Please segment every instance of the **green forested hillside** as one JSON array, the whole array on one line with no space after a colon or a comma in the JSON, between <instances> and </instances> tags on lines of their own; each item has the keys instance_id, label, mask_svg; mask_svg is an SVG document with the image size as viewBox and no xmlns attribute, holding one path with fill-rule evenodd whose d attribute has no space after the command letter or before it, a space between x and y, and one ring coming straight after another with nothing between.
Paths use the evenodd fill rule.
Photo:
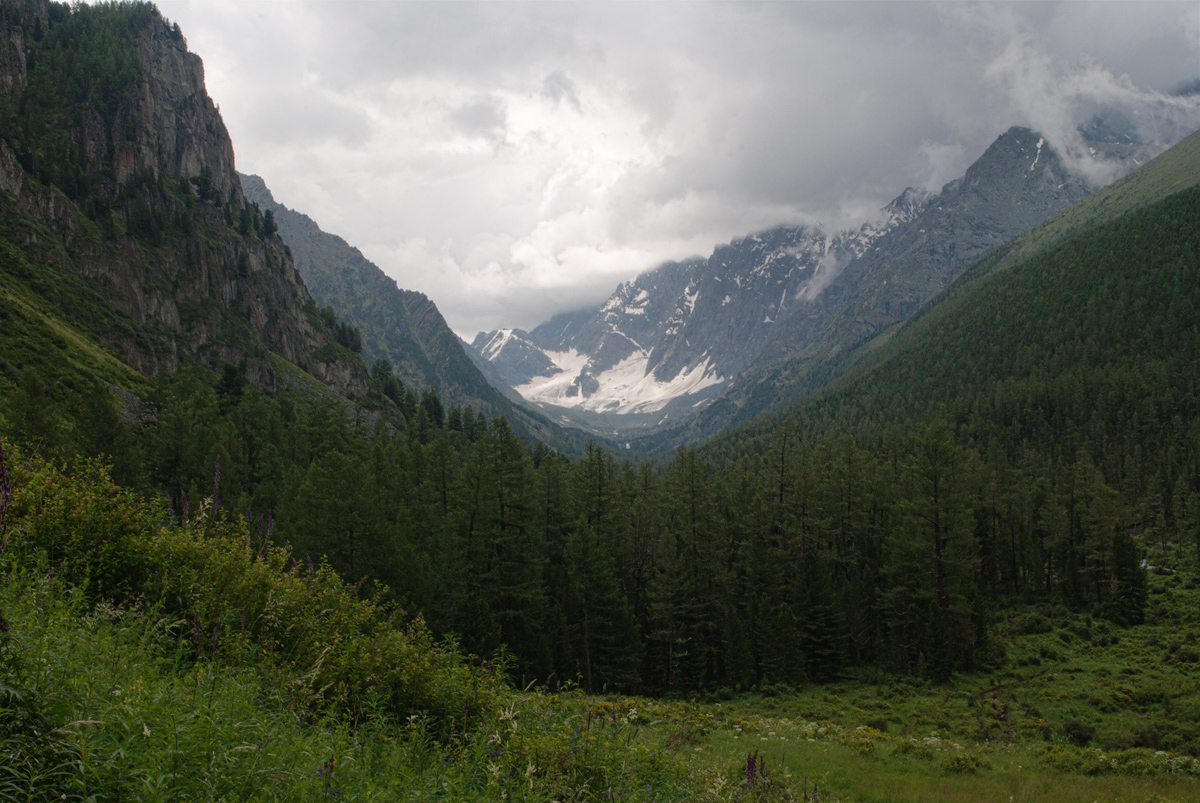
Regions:
<instances>
[{"instance_id":1,"label":"green forested hillside","mask_svg":"<svg viewBox=\"0 0 1200 803\"><path fill-rule=\"evenodd\" d=\"M1008 460L1024 449L1038 450L1055 459L1064 454L1093 462L1131 501L1158 494L1169 509L1174 480L1186 477L1189 440L1194 439L1198 344L1196 309L1200 302L1200 280L1197 273L1199 191L1192 189L1081 235L1014 268L959 284L898 330L852 374L825 392L789 412L801 428L819 437L844 432L866 433L905 423L943 419L967 442L980 449L1002 448ZM716 443L713 448L743 451L755 438L766 439L771 425L766 419ZM1169 485L1151 491L1155 482Z\"/></svg>"},{"instance_id":2,"label":"green forested hillside","mask_svg":"<svg viewBox=\"0 0 1200 803\"><path fill-rule=\"evenodd\" d=\"M1108 224L949 298L916 319L855 374L786 416L735 432L700 451L682 451L663 469L626 464L594 447L578 462L524 446L502 419L489 422L425 398L405 429L355 430L339 408L231 388L187 371L159 384L154 423L134 432L119 464L141 467L133 481L169 494L176 509L214 490L218 459L222 499L254 517L274 512L278 536L302 555L327 558L346 576L379 578L399 602L421 609L436 633L455 633L471 651L487 654L505 644L525 677L576 679L583 687L673 692L830 678L854 665L945 680L958 671L998 666L1005 660L990 635L997 603L1043 599L1123 623L1141 622L1147 606L1138 549L1148 539L1187 563L1197 555L1196 307L1199 191L1192 190Z\"/></svg>"},{"instance_id":3,"label":"green forested hillside","mask_svg":"<svg viewBox=\"0 0 1200 803\"><path fill-rule=\"evenodd\" d=\"M266 214L213 193L211 180L144 176L87 190L91 202L115 193L120 209L76 203L59 185L73 176L16 165L0 198L0 800L707 800L1191 800L1200 774L1200 591L1200 188L1152 201L1159 184L1142 185L1134 211L1039 248L1031 258L993 271L1010 250L982 260L913 319L875 342L854 370L819 394L661 464L626 462L592 443L576 458L523 440L507 420L405 385L379 360L353 401L332 393L250 328L291 307L221 307L199 292L172 297L197 328L165 329L117 306L109 257L157 269L118 275L125 287L161 301L204 260L224 282L284 280L289 263ZM316 351L352 367L362 333L310 304L293 309ZM56 7L31 2L44 42L66 18L131 20L142 6ZM273 382L250 383L233 347L269 366ZM45 152L41 135L21 143L20 158ZM173 354L152 373L138 359ZM172 351L198 332L201 349Z\"/></svg>"}]
</instances>

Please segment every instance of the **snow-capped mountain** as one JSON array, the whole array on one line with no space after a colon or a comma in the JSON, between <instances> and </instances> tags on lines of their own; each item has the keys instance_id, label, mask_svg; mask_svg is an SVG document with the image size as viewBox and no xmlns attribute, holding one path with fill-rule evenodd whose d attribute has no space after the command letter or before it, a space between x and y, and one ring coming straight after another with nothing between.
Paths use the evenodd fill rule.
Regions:
<instances>
[{"instance_id":1,"label":"snow-capped mountain","mask_svg":"<svg viewBox=\"0 0 1200 803\"><path fill-rule=\"evenodd\" d=\"M882 216L854 231L829 234L819 226L778 228L719 246L709 258L668 263L619 286L606 302L590 313L559 316L528 333L510 328L476 335L473 350L525 399L538 404L602 414L655 413L660 420L675 411L689 410L720 394L728 383L755 359L779 322L820 292L843 266L864 254L876 240L911 220L923 207L925 194L910 188L885 209Z\"/></svg>"},{"instance_id":2,"label":"snow-capped mountain","mask_svg":"<svg viewBox=\"0 0 1200 803\"><path fill-rule=\"evenodd\" d=\"M491 365L506 384L514 387L525 384L535 378L551 376L562 371L543 349L531 341L529 333L522 330L504 328L488 333L480 332L469 347Z\"/></svg>"},{"instance_id":3,"label":"snow-capped mountain","mask_svg":"<svg viewBox=\"0 0 1200 803\"><path fill-rule=\"evenodd\" d=\"M1095 187L1072 171L1039 133L1016 126L999 137L962 176L934 195L909 188L883 210L882 216L854 231L830 233L820 226L778 228L718 246L710 257L663 265L624 284L596 311L561 315L527 333L516 330L482 333L475 339L474 357L525 399L598 431L650 431L688 417L690 422L674 436L679 443L702 437L795 395L811 391L833 376L819 366L889 325L912 314L968 264L1086 196ZM1163 148L1143 143L1106 143L1086 139L1092 156L1127 171Z\"/></svg>"},{"instance_id":4,"label":"snow-capped mountain","mask_svg":"<svg viewBox=\"0 0 1200 803\"><path fill-rule=\"evenodd\" d=\"M854 363L857 348L885 328L912 315L965 268L989 252L1078 202L1095 188L1073 173L1039 133L1015 126L999 137L967 170L964 176L945 185L938 194L926 200L919 214L876 241L856 259L849 262L829 286L800 313L783 322L755 359L720 399L673 433L661 433L654 444L640 444L643 449L664 449L701 438L824 386Z\"/></svg>"}]
</instances>

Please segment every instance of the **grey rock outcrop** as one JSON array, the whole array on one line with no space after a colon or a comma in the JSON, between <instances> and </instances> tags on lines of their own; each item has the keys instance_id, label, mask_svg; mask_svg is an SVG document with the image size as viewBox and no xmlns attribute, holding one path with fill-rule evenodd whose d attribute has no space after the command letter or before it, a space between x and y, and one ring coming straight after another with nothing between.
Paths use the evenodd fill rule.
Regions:
<instances>
[{"instance_id":1,"label":"grey rock outcrop","mask_svg":"<svg viewBox=\"0 0 1200 803\"><path fill-rule=\"evenodd\" d=\"M73 271L89 280L89 288L116 312L98 312L83 324L111 343L124 360L146 374L175 369L183 357L214 366L225 363L243 366L250 381L266 389L276 386L269 353L273 352L328 380L333 389L346 396L366 392L366 371L361 362L323 366L316 355L334 336L322 327L313 302L283 242L261 226L261 215L244 198L234 165L234 148L218 111L205 90L202 61L188 50L181 32L150 7L133 42L138 76L119 91L117 108L99 110L92 104L50 109L62 120L72 121L64 132L88 189L63 185L73 198L36 170L36 157L13 148L17 132L4 132L0 147L0 187L6 194L0 206L29 215L53 235L55 248L46 269ZM0 89L15 105L27 90L31 69L60 69L42 62L41 47L70 14L105 14L105 9L53 7L44 0L28 0L16 5L22 24L10 27L0 45ZM155 228L151 237L133 236L139 214ZM88 42L65 40L58 47L88 47ZM35 42L34 28L46 38Z\"/></svg>"}]
</instances>

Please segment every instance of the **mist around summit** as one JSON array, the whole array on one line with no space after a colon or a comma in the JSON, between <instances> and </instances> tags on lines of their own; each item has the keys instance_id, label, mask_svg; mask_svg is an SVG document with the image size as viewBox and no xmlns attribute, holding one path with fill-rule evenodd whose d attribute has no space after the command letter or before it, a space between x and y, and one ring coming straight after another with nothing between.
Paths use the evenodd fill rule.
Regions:
<instances>
[{"instance_id":1,"label":"mist around summit","mask_svg":"<svg viewBox=\"0 0 1200 803\"><path fill-rule=\"evenodd\" d=\"M165 2L162 11L182 25L194 50L204 53L207 83L238 146L238 169L262 175L281 203L310 215L326 230L342 236L400 284L428 295L462 337L503 327L530 330L555 314L597 306L620 284L664 262L709 255L716 245L771 228L819 223L834 231L859 228L909 185L938 193L1012 124L1039 130L1074 170L1101 184L1121 172L1093 159L1078 130L1098 117L1133 125L1142 141L1171 142L1200 124L1194 95L1177 93L1197 81L1200 17L1193 3L852 4L510 5L339 3L292 4L284 15L264 4Z\"/></svg>"}]
</instances>

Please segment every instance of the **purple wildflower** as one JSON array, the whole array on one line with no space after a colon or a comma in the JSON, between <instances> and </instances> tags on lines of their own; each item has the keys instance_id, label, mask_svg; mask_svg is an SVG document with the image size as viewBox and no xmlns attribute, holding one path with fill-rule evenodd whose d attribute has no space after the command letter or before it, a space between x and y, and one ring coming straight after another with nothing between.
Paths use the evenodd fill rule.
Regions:
<instances>
[{"instance_id":1,"label":"purple wildflower","mask_svg":"<svg viewBox=\"0 0 1200 803\"><path fill-rule=\"evenodd\" d=\"M2 446L0 446L0 553L5 551L7 545L8 507L11 496L11 478L7 466L6 454Z\"/></svg>"}]
</instances>

